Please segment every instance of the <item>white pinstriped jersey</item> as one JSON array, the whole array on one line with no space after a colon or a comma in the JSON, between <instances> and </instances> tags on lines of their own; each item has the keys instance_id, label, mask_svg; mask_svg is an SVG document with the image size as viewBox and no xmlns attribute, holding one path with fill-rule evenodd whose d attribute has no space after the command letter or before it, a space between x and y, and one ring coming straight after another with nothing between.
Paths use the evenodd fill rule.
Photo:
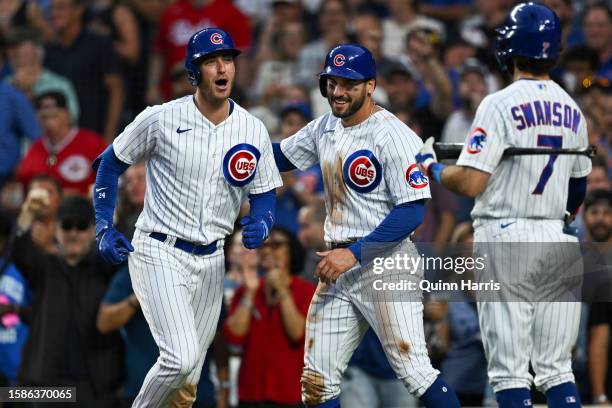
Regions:
<instances>
[{"instance_id":1,"label":"white pinstriped jersey","mask_svg":"<svg viewBox=\"0 0 612 408\"><path fill-rule=\"evenodd\" d=\"M115 140L112 145L116 155L123 162L131 164L142 158L146 159L146 172L147 188L144 209L135 225L146 232L160 232L194 242L207 244L224 237L232 232L234 223L238 215L240 204L248 194L256 194L266 192L283 185L274 161L269 135L262 122L232 101L233 110L227 119L215 126L200 113L193 100L193 94L164 104L146 108Z\"/></svg>"},{"instance_id":2,"label":"white pinstriped jersey","mask_svg":"<svg viewBox=\"0 0 612 408\"><path fill-rule=\"evenodd\" d=\"M416 164L415 156L423 144L420 138L394 115L384 109L375 113L362 123L349 127L344 127L339 119L330 112L314 120L294 135L281 142L281 149L286 157L298 168L304 170L320 161L325 189L327 217L325 224L325 241L330 242L344 242L368 235L389 213L395 205L430 197L428 181L421 173Z\"/></svg>"},{"instance_id":3,"label":"white pinstriped jersey","mask_svg":"<svg viewBox=\"0 0 612 408\"><path fill-rule=\"evenodd\" d=\"M457 164L476 168L492 174L485 189L477 198L471 217L477 220L487 218L525 218L562 219L566 208L569 178L584 177L591 171L591 162L588 157L575 155L548 155L516 156L502 159L502 152L509 147L522 147L565 148L586 147L588 143L586 120L575 102L558 84L551 80L520 79L502 90L486 97L479 106L472 127Z\"/></svg>"}]
</instances>

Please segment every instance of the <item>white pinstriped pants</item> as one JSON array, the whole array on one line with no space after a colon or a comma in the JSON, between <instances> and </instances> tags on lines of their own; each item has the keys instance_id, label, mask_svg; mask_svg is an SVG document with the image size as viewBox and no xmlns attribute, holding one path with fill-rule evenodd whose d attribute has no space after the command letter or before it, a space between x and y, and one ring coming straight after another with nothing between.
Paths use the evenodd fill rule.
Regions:
<instances>
[{"instance_id":1,"label":"white pinstriped pants","mask_svg":"<svg viewBox=\"0 0 612 408\"><path fill-rule=\"evenodd\" d=\"M553 220L509 219L490 221L475 230L475 251L487 254L487 270L477 278L485 282L491 279L501 282L504 287L503 298L498 297L478 302L479 321L488 367L489 380L495 392L513 388L530 388L533 381L538 389L543 392L556 385L574 381L571 365L571 351L577 339L581 306L569 289L580 288L582 263L576 238L562 233L562 221ZM535 382L529 371L530 362L535 373ZM501 224L510 224L502 229Z\"/></svg>"},{"instance_id":2,"label":"white pinstriped pants","mask_svg":"<svg viewBox=\"0 0 612 408\"><path fill-rule=\"evenodd\" d=\"M177 391L186 384L197 386L206 352L215 336L222 303L224 268L224 259L223 250L219 249L211 255L197 256L173 247L171 242L166 243L155 240L142 231L136 229L132 243L135 250L129 257L129 269L133 287L160 353L159 357L148 373L139 393L134 402L133 407L166 407L175 398Z\"/></svg>"},{"instance_id":3,"label":"white pinstriped pants","mask_svg":"<svg viewBox=\"0 0 612 408\"><path fill-rule=\"evenodd\" d=\"M316 405L337 397L340 393L340 385L343 374L354 351L361 341L368 327L371 326L380 340L388 360L396 375L413 395L420 397L437 378L439 371L432 367L428 356L424 335L422 294L420 290L409 293L376 292L372 290L372 281L378 277L372 271L371 266L362 268L358 266L341 275L335 284L326 284L320 283L310 305L306 326L305 345L305 365L302 376L302 400L307 405ZM418 257L414 244L406 240L396 251L400 253L408 253ZM406 272L386 272L386 281L398 281L390 275L405 277ZM422 269L418 275L422 278Z\"/></svg>"}]
</instances>

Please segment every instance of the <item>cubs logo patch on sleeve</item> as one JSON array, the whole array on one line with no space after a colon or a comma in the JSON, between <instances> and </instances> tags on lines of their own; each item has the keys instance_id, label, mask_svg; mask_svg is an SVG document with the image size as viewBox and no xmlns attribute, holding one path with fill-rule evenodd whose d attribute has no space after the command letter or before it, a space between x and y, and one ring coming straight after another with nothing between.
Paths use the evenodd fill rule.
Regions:
<instances>
[{"instance_id":1,"label":"cubs logo patch on sleeve","mask_svg":"<svg viewBox=\"0 0 612 408\"><path fill-rule=\"evenodd\" d=\"M428 178L421 172L417 164L415 163L409 166L406 172L406 180L411 188L419 189L427 187L429 182Z\"/></svg>"},{"instance_id":2,"label":"cubs logo patch on sleeve","mask_svg":"<svg viewBox=\"0 0 612 408\"><path fill-rule=\"evenodd\" d=\"M258 149L252 145L244 143L232 147L225 155L223 161L223 173L225 178L230 185L237 187L241 187L253 180L257 168L257 164L260 157L260 153Z\"/></svg>"},{"instance_id":3,"label":"cubs logo patch on sleeve","mask_svg":"<svg viewBox=\"0 0 612 408\"><path fill-rule=\"evenodd\" d=\"M343 165L343 174L345 182L351 189L361 193L367 193L373 191L380 183L382 176L382 168L378 160L372 152L368 150L359 150L348 156Z\"/></svg>"},{"instance_id":4,"label":"cubs logo patch on sleeve","mask_svg":"<svg viewBox=\"0 0 612 408\"><path fill-rule=\"evenodd\" d=\"M480 152L484 148L484 144L486 141L486 137L487 135L485 130L481 128L475 128L474 130L468 139L466 143L466 149L468 153L472 154L476 154Z\"/></svg>"}]
</instances>

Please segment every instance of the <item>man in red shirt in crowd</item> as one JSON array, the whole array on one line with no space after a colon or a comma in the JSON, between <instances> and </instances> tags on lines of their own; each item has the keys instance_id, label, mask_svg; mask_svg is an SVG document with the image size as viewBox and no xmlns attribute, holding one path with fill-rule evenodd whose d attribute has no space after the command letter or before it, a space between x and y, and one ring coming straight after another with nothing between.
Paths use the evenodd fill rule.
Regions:
<instances>
[{"instance_id":1,"label":"man in red shirt in crowd","mask_svg":"<svg viewBox=\"0 0 612 408\"><path fill-rule=\"evenodd\" d=\"M28 185L31 179L38 174L47 174L59 180L63 189L66 194L73 194L90 195L90 187L95 181L95 174L90 166L95 159L105 148L106 144L100 135L90 130L73 127L66 99L63 93L55 91L49 91L38 96L35 101L35 105L43 131L43 136L31 146L18 168L17 175L18 180L25 185Z\"/></svg>"},{"instance_id":2,"label":"man in red shirt in crowd","mask_svg":"<svg viewBox=\"0 0 612 408\"><path fill-rule=\"evenodd\" d=\"M219 28L229 33L238 49L245 50L251 45L251 31L249 22L246 16L228 0L179 0L165 8L160 19L158 34L154 44L150 65L148 85L147 102L152 105L169 99L171 95L171 70L179 63L184 63L186 45L192 34L205 27L214 27Z\"/></svg>"},{"instance_id":3,"label":"man in red shirt in crowd","mask_svg":"<svg viewBox=\"0 0 612 408\"><path fill-rule=\"evenodd\" d=\"M296 237L289 231L280 227L274 227L271 231L270 236L257 252L244 250L239 267L243 276L244 284L233 297L229 315L225 323L224 333L229 343L242 346L242 359L239 376L239 408L277 407L288 408L301 407L301 389L300 380L304 357L304 345L305 323L309 305L315 291L315 286L299 277L304 263L304 251ZM266 273L262 279L258 275L258 265ZM309 338L308 347L312 347L315 341Z\"/></svg>"}]
</instances>

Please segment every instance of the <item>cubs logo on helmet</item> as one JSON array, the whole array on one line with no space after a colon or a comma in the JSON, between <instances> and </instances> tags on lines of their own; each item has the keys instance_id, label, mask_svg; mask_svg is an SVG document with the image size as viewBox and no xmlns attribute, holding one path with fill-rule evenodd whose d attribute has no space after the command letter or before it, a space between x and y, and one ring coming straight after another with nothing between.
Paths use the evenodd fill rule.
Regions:
<instances>
[{"instance_id":1,"label":"cubs logo on helmet","mask_svg":"<svg viewBox=\"0 0 612 408\"><path fill-rule=\"evenodd\" d=\"M472 133L468 139L466 143L466 149L469 154L476 154L480 152L484 148L484 144L486 141L486 131L481 128L476 128Z\"/></svg>"},{"instance_id":2,"label":"cubs logo on helmet","mask_svg":"<svg viewBox=\"0 0 612 408\"><path fill-rule=\"evenodd\" d=\"M222 44L223 40L223 38L221 34L219 33L213 33L210 37L210 39L211 43L217 45Z\"/></svg>"},{"instance_id":3,"label":"cubs logo on helmet","mask_svg":"<svg viewBox=\"0 0 612 408\"><path fill-rule=\"evenodd\" d=\"M334 65L338 67L343 66L345 63L345 56L342 54L338 54L334 57L333 61Z\"/></svg>"},{"instance_id":4,"label":"cubs logo on helmet","mask_svg":"<svg viewBox=\"0 0 612 408\"><path fill-rule=\"evenodd\" d=\"M406 180L412 188L419 189L427 187L429 182L428 178L421 172L417 164L415 163L409 166L406 172Z\"/></svg>"},{"instance_id":5,"label":"cubs logo on helmet","mask_svg":"<svg viewBox=\"0 0 612 408\"><path fill-rule=\"evenodd\" d=\"M360 150L351 154L345 161L343 167L343 174L345 182L351 189L361 193L367 193L373 191L380 183L382 176L382 168L379 162L372 152L368 150Z\"/></svg>"},{"instance_id":6,"label":"cubs logo on helmet","mask_svg":"<svg viewBox=\"0 0 612 408\"><path fill-rule=\"evenodd\" d=\"M249 183L254 178L260 156L259 150L255 147L249 144L244 143L232 147L225 155L223 161L223 173L225 178L230 185L237 187L241 187Z\"/></svg>"}]
</instances>

